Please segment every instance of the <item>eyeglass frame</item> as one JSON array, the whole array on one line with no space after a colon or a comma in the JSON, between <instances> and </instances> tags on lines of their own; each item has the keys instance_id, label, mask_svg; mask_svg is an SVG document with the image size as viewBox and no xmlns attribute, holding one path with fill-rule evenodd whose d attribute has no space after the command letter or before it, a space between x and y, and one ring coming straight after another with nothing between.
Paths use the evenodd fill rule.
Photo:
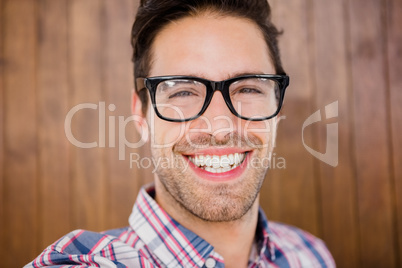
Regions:
<instances>
[{"instance_id":1,"label":"eyeglass frame","mask_svg":"<svg viewBox=\"0 0 402 268\"><path fill-rule=\"evenodd\" d=\"M204 113L209 106L215 91L220 91L224 99L227 106L232 114L244 120L251 121L262 121L270 119L278 115L283 105L284 97L286 89L289 84L289 76L285 74L281 75L277 74L263 74L255 75L249 74L251 75L243 75L220 81L214 81L194 76L175 75L173 76L159 76L143 78L139 76L136 80L136 91L139 92L144 89L147 88L150 94L152 105L157 116L163 120L171 122L185 122L197 119ZM278 97L276 91L275 94L278 99L278 106L276 112L271 116L260 118L250 118L241 116L234 108L229 95L229 88L232 83L246 78L260 78L273 80L278 83L279 96ZM180 80L182 79L193 80L202 83L206 88L206 94L204 103L200 111L197 115L184 119L174 119L165 117L159 113L155 99L156 91L159 84L165 81L172 80Z\"/></svg>"}]
</instances>

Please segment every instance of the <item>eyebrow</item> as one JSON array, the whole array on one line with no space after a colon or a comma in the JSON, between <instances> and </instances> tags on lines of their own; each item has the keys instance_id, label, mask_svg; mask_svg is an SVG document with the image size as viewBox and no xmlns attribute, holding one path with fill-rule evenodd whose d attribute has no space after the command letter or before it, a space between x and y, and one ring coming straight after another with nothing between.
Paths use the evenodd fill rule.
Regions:
<instances>
[{"instance_id":1,"label":"eyebrow","mask_svg":"<svg viewBox=\"0 0 402 268\"><path fill-rule=\"evenodd\" d=\"M259 75L264 74L266 73L259 71L255 71L257 72L240 72L232 73L228 74L226 78L224 80L233 78L241 76L250 75ZM203 73L188 73L183 75L197 77L206 79L211 80L206 77L208 76Z\"/></svg>"}]
</instances>

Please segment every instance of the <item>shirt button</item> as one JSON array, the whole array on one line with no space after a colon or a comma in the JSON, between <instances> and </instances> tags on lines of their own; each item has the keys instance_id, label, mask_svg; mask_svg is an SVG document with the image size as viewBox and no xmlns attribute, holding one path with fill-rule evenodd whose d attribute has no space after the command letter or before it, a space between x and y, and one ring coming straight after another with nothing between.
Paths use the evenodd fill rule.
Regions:
<instances>
[{"instance_id":1,"label":"shirt button","mask_svg":"<svg viewBox=\"0 0 402 268\"><path fill-rule=\"evenodd\" d=\"M212 258L208 258L205 263L205 266L208 268L214 268L216 264L216 261Z\"/></svg>"}]
</instances>

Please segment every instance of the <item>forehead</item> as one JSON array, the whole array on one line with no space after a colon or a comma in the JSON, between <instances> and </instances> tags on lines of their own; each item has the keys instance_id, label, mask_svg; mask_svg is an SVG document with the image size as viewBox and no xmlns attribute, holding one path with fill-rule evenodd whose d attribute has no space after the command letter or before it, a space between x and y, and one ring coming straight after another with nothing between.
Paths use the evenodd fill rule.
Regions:
<instances>
[{"instance_id":1,"label":"forehead","mask_svg":"<svg viewBox=\"0 0 402 268\"><path fill-rule=\"evenodd\" d=\"M263 34L255 23L243 18L224 16L216 16L204 14L193 17L187 17L170 23L156 36L152 48L152 61L151 65L150 76L169 75L194 75L213 80L223 80L236 74L241 73L274 73L274 69Z\"/></svg>"}]
</instances>

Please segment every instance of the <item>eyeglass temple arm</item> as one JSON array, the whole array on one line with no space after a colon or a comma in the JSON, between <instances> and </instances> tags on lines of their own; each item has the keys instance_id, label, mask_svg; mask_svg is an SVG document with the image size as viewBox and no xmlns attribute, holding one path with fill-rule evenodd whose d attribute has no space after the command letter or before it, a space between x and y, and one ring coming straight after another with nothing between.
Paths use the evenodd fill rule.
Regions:
<instances>
[{"instance_id":1,"label":"eyeglass temple arm","mask_svg":"<svg viewBox=\"0 0 402 268\"><path fill-rule=\"evenodd\" d=\"M145 88L145 78L142 78L140 77L136 79L135 88L136 92L138 92L143 89Z\"/></svg>"}]
</instances>

